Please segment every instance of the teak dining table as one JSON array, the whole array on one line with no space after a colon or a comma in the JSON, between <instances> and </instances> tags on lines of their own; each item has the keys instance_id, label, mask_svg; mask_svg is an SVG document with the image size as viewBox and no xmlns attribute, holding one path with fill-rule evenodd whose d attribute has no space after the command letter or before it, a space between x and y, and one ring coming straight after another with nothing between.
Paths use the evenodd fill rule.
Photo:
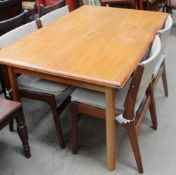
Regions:
<instances>
[{"instance_id":1,"label":"teak dining table","mask_svg":"<svg viewBox=\"0 0 176 175\"><path fill-rule=\"evenodd\" d=\"M107 166L108 170L114 170L116 163L116 139L115 104L115 99L116 92L118 94L118 89L122 88L137 66L137 65L150 47L157 31L162 28L168 15L165 13L116 8L84 6L59 19L47 26L29 35L0 51L0 64L7 66L11 86L14 100L20 101L20 96L17 83L16 74L24 74L78 87L89 89L105 93L106 109L106 134L107 156Z\"/></svg>"}]
</instances>

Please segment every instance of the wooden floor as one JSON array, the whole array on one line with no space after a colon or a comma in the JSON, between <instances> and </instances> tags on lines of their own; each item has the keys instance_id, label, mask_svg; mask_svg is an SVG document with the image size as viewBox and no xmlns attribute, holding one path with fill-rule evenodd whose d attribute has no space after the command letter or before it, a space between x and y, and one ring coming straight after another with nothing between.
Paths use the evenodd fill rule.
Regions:
<instances>
[{"instance_id":1,"label":"wooden floor","mask_svg":"<svg viewBox=\"0 0 176 175\"><path fill-rule=\"evenodd\" d=\"M77 155L72 155L71 151L70 134L70 116L69 109L63 114L62 119L64 134L66 141L66 148L62 151L58 145L56 133L50 111L46 104L27 100L24 100L24 109L28 127L32 158L27 160L22 154L21 149L21 144L16 132L11 134L6 128L0 132L0 175L72 175L136 175L137 171L136 166L130 145L126 133L122 128L118 128L118 139L117 168L112 174L106 170L105 137L105 124L103 120L85 117L79 122L79 151ZM163 89L160 81L156 90L156 103L159 126L157 131L153 131L150 127L150 120L149 112L147 112L145 122L139 130L139 140L143 162L144 170L144 175L158 175L175 174L176 151L175 147L176 143L176 139L175 135L176 131L176 68L176 26L174 26L171 33L167 50L168 56L166 61L169 89L169 98L164 97ZM176 16L174 20L176 24Z\"/></svg>"}]
</instances>

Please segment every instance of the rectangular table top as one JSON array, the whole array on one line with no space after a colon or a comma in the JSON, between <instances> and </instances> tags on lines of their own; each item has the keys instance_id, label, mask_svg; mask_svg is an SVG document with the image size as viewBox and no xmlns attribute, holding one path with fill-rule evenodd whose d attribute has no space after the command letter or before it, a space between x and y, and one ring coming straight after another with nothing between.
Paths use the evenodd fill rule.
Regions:
<instances>
[{"instance_id":1,"label":"rectangular table top","mask_svg":"<svg viewBox=\"0 0 176 175\"><path fill-rule=\"evenodd\" d=\"M0 51L0 63L18 68L23 68L28 70L32 70L58 76L91 83L108 87L121 88L134 70L139 62L150 46L157 31L162 28L168 15L167 13L145 11L125 9L105 7L101 7L83 6L49 25L27 36L8 47Z\"/></svg>"}]
</instances>

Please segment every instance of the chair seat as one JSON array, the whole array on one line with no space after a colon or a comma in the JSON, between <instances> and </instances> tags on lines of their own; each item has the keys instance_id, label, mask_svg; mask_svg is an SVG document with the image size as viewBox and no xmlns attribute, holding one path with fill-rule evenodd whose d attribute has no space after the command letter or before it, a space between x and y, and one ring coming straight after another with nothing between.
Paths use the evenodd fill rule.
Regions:
<instances>
[{"instance_id":1,"label":"chair seat","mask_svg":"<svg viewBox=\"0 0 176 175\"><path fill-rule=\"evenodd\" d=\"M105 95L102 93L89 90L84 90L86 89L77 88L71 95L71 101L75 102L79 102L85 104L95 107L97 107L101 109L105 109ZM117 99L115 105L116 110L121 111L125 110L124 109L124 104L126 96L128 92L129 87L131 82L131 79L129 79L123 88L117 93L116 98ZM136 108L137 110L140 104L140 101L138 101L136 105Z\"/></svg>"},{"instance_id":2,"label":"chair seat","mask_svg":"<svg viewBox=\"0 0 176 175\"><path fill-rule=\"evenodd\" d=\"M10 115L18 109L21 105L20 103L4 99L1 99L0 97L0 123L7 119L9 116Z\"/></svg>"},{"instance_id":3,"label":"chair seat","mask_svg":"<svg viewBox=\"0 0 176 175\"><path fill-rule=\"evenodd\" d=\"M62 84L57 83L50 81L38 78L34 78L29 76L23 75L21 75L18 79L19 88L24 90L28 90L38 92L50 94L57 96L59 95L69 87L69 86Z\"/></svg>"},{"instance_id":4,"label":"chair seat","mask_svg":"<svg viewBox=\"0 0 176 175\"><path fill-rule=\"evenodd\" d=\"M22 2L22 7L23 9L32 10L34 9L35 2L25 1Z\"/></svg>"}]
</instances>

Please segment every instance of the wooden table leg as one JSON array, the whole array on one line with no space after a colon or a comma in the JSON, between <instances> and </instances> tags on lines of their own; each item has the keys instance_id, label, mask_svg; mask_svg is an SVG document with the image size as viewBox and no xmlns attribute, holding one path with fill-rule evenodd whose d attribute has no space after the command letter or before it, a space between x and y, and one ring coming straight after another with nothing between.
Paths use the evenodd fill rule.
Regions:
<instances>
[{"instance_id":1,"label":"wooden table leg","mask_svg":"<svg viewBox=\"0 0 176 175\"><path fill-rule=\"evenodd\" d=\"M115 90L112 88L106 88L105 91L106 110L106 135L107 153L107 166L108 170L113 171L115 169L116 157L116 132L115 115Z\"/></svg>"},{"instance_id":2,"label":"wooden table leg","mask_svg":"<svg viewBox=\"0 0 176 175\"><path fill-rule=\"evenodd\" d=\"M13 68L9 67L8 68L8 72L10 84L12 91L13 100L16 101L21 102L21 100L18 87L16 75L13 71Z\"/></svg>"}]
</instances>

